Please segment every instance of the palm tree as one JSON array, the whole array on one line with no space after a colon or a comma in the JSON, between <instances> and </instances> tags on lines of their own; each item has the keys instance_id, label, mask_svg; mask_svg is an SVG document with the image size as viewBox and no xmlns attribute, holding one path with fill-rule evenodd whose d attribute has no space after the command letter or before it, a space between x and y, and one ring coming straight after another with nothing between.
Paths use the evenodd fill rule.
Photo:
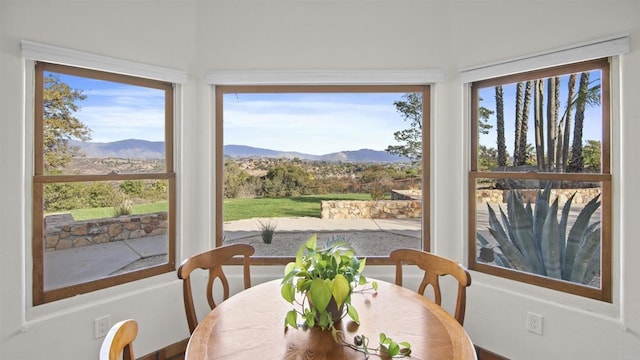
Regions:
<instances>
[{"instance_id":1,"label":"palm tree","mask_svg":"<svg viewBox=\"0 0 640 360\"><path fill-rule=\"evenodd\" d=\"M546 167L545 165L544 142L544 130L543 132L544 120L543 112L544 104L544 80L540 79L535 80L534 108L535 141L536 155L537 166L540 171L545 171Z\"/></svg>"},{"instance_id":2,"label":"palm tree","mask_svg":"<svg viewBox=\"0 0 640 360\"><path fill-rule=\"evenodd\" d=\"M584 113L587 102L588 102L589 90L588 86L589 82L589 72L583 72L580 76L578 95L576 103L576 107L575 122L571 158L568 163L567 170L569 172L581 172L584 168L584 164L582 156L582 139L584 119Z\"/></svg>"},{"instance_id":3,"label":"palm tree","mask_svg":"<svg viewBox=\"0 0 640 360\"><path fill-rule=\"evenodd\" d=\"M532 95L532 91L533 81L527 81L525 86L523 107L522 116L521 134L520 141L517 148L518 156L520 163L515 165L523 165L527 163L528 158L527 147L530 145L527 143L528 121L531 101Z\"/></svg>"},{"instance_id":4,"label":"palm tree","mask_svg":"<svg viewBox=\"0 0 640 360\"><path fill-rule=\"evenodd\" d=\"M559 124L558 147L560 154L559 153L560 158L557 164L559 168L558 170L562 172L566 170L568 159L568 152L570 135L572 120L572 112L575 94L575 84L577 75L574 73L569 76L567 87L568 87L567 104L564 114Z\"/></svg>"},{"instance_id":5,"label":"palm tree","mask_svg":"<svg viewBox=\"0 0 640 360\"><path fill-rule=\"evenodd\" d=\"M521 154L519 151L519 145L521 141L522 134L523 110L523 82L518 82L516 86L515 109L515 124L514 129L515 129L513 162L514 166L522 165L523 161L521 158ZM523 135L526 137L526 134Z\"/></svg>"},{"instance_id":6,"label":"palm tree","mask_svg":"<svg viewBox=\"0 0 640 360\"><path fill-rule=\"evenodd\" d=\"M559 79L555 77L551 77L547 79L547 170L549 171L553 170L555 161L555 153L557 136L556 132L557 116L558 115L557 108L557 91L558 87Z\"/></svg>"},{"instance_id":7,"label":"palm tree","mask_svg":"<svg viewBox=\"0 0 640 360\"><path fill-rule=\"evenodd\" d=\"M498 166L506 166L507 164L506 146L504 130L504 109L503 94L503 90L502 86L495 86L496 112L496 128L497 132L498 162Z\"/></svg>"}]
</instances>

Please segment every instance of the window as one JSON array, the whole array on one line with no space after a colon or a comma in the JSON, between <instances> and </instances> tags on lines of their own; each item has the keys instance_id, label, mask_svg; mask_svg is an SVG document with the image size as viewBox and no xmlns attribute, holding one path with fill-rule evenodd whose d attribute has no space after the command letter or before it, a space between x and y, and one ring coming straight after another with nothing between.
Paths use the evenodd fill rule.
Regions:
<instances>
[{"instance_id":1,"label":"window","mask_svg":"<svg viewBox=\"0 0 640 360\"><path fill-rule=\"evenodd\" d=\"M175 178L173 158L173 87L171 83L81 68L38 62L35 69L33 212L33 301L36 305L175 270Z\"/></svg>"},{"instance_id":2,"label":"window","mask_svg":"<svg viewBox=\"0 0 640 360\"><path fill-rule=\"evenodd\" d=\"M604 301L611 302L611 227L610 100L609 60L606 58L473 82L471 86L471 170L469 176L469 209L470 213L469 262L471 269L511 279Z\"/></svg>"},{"instance_id":3,"label":"window","mask_svg":"<svg viewBox=\"0 0 640 360\"><path fill-rule=\"evenodd\" d=\"M276 264L290 261L304 240L316 232L320 241L344 240L352 242L360 256L366 256L368 263L387 263L389 251L396 247L429 248L428 206L429 202L429 87L424 85L390 86L373 85L259 86L227 86L216 86L216 180L216 197L223 200L216 202L216 246L236 242L249 243L256 248L255 263ZM279 217L307 217L314 221L356 221L360 218L375 219L386 231L347 231L341 229L288 228L278 221ZM252 227L253 232L239 231L233 224L239 220ZM272 239L263 237L270 227L274 231ZM371 155L377 156L364 159L356 156ZM358 241L365 235L367 241ZM384 151L393 147L394 151Z\"/></svg>"}]
</instances>

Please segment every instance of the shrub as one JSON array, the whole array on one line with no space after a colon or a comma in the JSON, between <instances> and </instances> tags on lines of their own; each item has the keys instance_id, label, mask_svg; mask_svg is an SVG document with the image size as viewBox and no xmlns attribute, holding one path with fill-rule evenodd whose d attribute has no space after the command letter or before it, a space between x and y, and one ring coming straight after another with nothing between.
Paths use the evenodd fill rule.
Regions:
<instances>
[{"instance_id":1,"label":"shrub","mask_svg":"<svg viewBox=\"0 0 640 360\"><path fill-rule=\"evenodd\" d=\"M122 192L127 195L132 196L138 196L142 194L143 188L143 182L138 180L125 180L125 181L121 183L119 187Z\"/></svg>"},{"instance_id":2,"label":"shrub","mask_svg":"<svg viewBox=\"0 0 640 360\"><path fill-rule=\"evenodd\" d=\"M276 224L270 222L264 223L259 220L258 221L260 225L262 239L265 244L271 244L276 227Z\"/></svg>"},{"instance_id":3,"label":"shrub","mask_svg":"<svg viewBox=\"0 0 640 360\"><path fill-rule=\"evenodd\" d=\"M115 217L127 215L131 215L132 213L132 202L128 199L124 198L120 203L115 206L114 207L113 212L113 216Z\"/></svg>"},{"instance_id":4,"label":"shrub","mask_svg":"<svg viewBox=\"0 0 640 360\"><path fill-rule=\"evenodd\" d=\"M575 192L567 201L562 209L560 222L557 217L558 207L558 197L550 204L550 193L551 187L549 183L542 191L538 189L534 209L529 201L524 205L520 191L511 191L507 203L507 215L500 206L501 223L495 212L488 204L489 216L489 232L499 245L494 246L478 232L477 239L481 245L479 261L492 262L500 266L526 272L588 285L599 272L600 266L600 221L590 222L591 217L600 205L599 195L595 197L582 209L567 233L570 208Z\"/></svg>"}]
</instances>

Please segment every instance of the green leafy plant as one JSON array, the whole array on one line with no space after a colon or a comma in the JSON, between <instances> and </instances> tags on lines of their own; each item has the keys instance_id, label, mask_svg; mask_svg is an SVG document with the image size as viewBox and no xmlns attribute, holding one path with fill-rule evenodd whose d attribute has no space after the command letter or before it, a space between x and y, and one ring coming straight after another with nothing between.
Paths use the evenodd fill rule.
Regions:
<instances>
[{"instance_id":1,"label":"green leafy plant","mask_svg":"<svg viewBox=\"0 0 640 360\"><path fill-rule=\"evenodd\" d=\"M599 272L600 264L600 221L591 222L591 217L600 206L599 195L593 198L580 212L568 232L569 214L575 192L567 201L563 207L558 222L558 198L550 202L551 187L549 183L543 190L538 190L534 208L529 200L525 205L521 194L517 191L511 191L507 201L507 214L499 206L501 223L494 210L487 204L489 212L489 225L488 230L497 243L492 243L478 232L477 239L481 246L479 261L492 262L500 266L526 272L588 285Z\"/></svg>"},{"instance_id":2,"label":"green leafy plant","mask_svg":"<svg viewBox=\"0 0 640 360\"><path fill-rule=\"evenodd\" d=\"M375 348L369 348L369 339L363 335L356 335L354 338L353 345L349 344L345 344L349 347L361 352L365 355L365 359L368 359L370 354L375 354L380 356L384 356L392 358L399 357L408 357L411 353L411 345L407 342L397 342L390 338L384 333L379 333L379 346Z\"/></svg>"},{"instance_id":3,"label":"green leafy plant","mask_svg":"<svg viewBox=\"0 0 640 360\"><path fill-rule=\"evenodd\" d=\"M339 337L334 322L345 316L343 308L346 307L346 313L354 322L359 323L358 311L351 304L351 296L355 286L367 284L367 279L362 273L365 267L366 259L361 260L356 257L354 249L348 242L339 241L333 242L322 248L318 247L317 240L317 234L313 234L298 250L295 261L287 264L281 288L281 295L288 302L292 304L296 303L299 307L288 312L285 319L285 326L298 327L298 316L302 318L304 325L309 327L320 326L323 330L330 329L336 342ZM377 289L377 282L371 282L372 289ZM296 293L301 295L296 299Z\"/></svg>"},{"instance_id":4,"label":"green leafy plant","mask_svg":"<svg viewBox=\"0 0 640 360\"><path fill-rule=\"evenodd\" d=\"M258 220L258 222L260 225L260 229L262 239L265 244L271 244L276 227L275 223L268 222L264 223Z\"/></svg>"}]
</instances>

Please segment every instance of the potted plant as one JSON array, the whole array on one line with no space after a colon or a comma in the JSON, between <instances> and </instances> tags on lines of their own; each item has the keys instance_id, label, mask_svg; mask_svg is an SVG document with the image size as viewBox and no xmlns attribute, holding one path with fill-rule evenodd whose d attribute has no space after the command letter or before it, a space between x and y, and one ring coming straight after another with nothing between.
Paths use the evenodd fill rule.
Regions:
<instances>
[{"instance_id":1,"label":"potted plant","mask_svg":"<svg viewBox=\"0 0 640 360\"><path fill-rule=\"evenodd\" d=\"M366 259L358 259L352 246L347 241L334 241L323 247L319 247L317 243L317 234L313 234L299 249L295 261L287 264L281 288L281 295L288 302L292 304L296 303L299 307L288 312L285 321L285 326L298 327L298 314L302 317L304 325L311 327L318 326L324 330L331 329L333 336L337 338L336 330L333 324L345 316L345 312L354 322L359 323L357 310L351 305L351 295L355 286L367 284L367 279L362 273L365 267ZM377 290L377 283L373 282L371 287Z\"/></svg>"},{"instance_id":2,"label":"potted plant","mask_svg":"<svg viewBox=\"0 0 640 360\"><path fill-rule=\"evenodd\" d=\"M347 315L355 322L359 324L358 312L351 303L351 297L355 287L368 284L368 280L362 273L366 264L366 258L361 260L356 257L355 251L349 242L334 239L324 247L319 247L317 243L317 234L313 234L299 249L296 256L296 261L287 264L281 288L281 295L288 302L292 304L296 303L299 307L288 312L285 319L285 326L298 327L298 314L302 317L304 326L311 327L317 326L323 330L330 329L332 337L335 341L363 353L367 359L370 353L381 354L389 358L411 356L411 345L406 342L396 342L383 333L379 334L379 346L375 348L369 347L369 338L363 335L356 335L353 340L353 344L347 343L333 324ZM372 290L377 291L378 286L377 282L373 281L370 288L363 287L360 291Z\"/></svg>"}]
</instances>

